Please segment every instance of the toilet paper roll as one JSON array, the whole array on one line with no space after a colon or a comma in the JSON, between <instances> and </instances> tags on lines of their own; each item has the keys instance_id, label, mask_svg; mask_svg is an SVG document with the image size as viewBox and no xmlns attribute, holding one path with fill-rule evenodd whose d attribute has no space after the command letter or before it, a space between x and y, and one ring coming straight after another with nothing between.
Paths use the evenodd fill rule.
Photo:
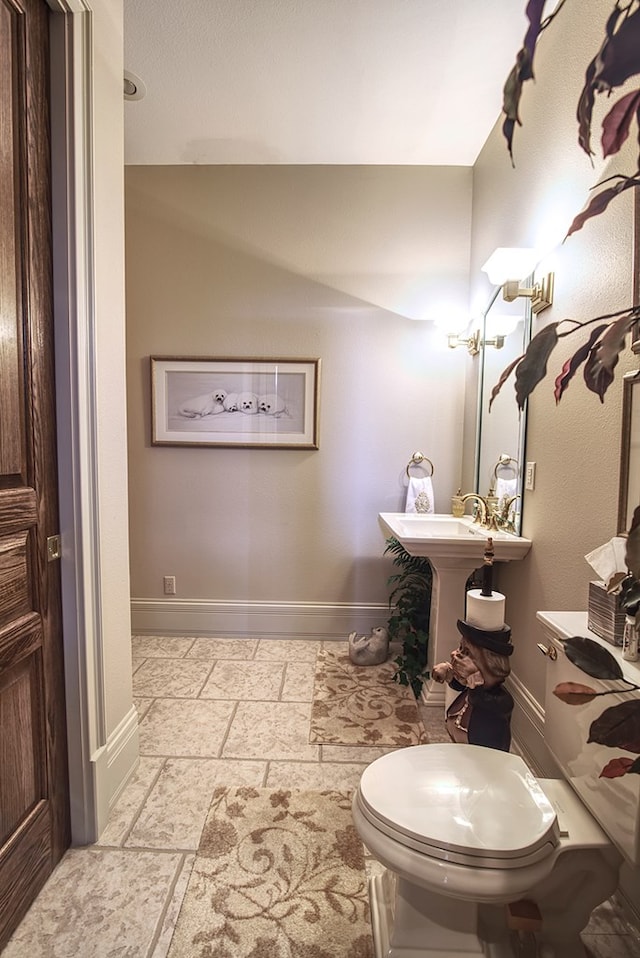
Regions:
<instances>
[{"instance_id":1,"label":"toilet paper roll","mask_svg":"<svg viewBox=\"0 0 640 958\"><path fill-rule=\"evenodd\" d=\"M495 592L488 596L483 596L480 589L467 591L466 598L466 621L473 626L489 631L499 630L505 625L505 595Z\"/></svg>"}]
</instances>

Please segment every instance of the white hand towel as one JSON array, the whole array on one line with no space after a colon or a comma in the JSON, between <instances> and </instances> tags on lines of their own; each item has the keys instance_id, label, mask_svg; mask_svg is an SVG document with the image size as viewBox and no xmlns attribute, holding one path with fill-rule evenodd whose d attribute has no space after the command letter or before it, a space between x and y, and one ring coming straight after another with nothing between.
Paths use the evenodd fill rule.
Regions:
<instances>
[{"instance_id":1,"label":"white hand towel","mask_svg":"<svg viewBox=\"0 0 640 958\"><path fill-rule=\"evenodd\" d=\"M407 513L413 513L417 512L426 513L435 513L435 507L432 481L430 476L426 477L410 477L407 492L405 511Z\"/></svg>"}]
</instances>

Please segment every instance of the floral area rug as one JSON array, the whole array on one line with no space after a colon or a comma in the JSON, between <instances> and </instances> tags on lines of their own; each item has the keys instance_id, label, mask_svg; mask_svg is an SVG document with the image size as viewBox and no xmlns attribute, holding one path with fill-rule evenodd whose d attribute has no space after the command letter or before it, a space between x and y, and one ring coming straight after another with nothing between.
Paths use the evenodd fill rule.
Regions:
<instances>
[{"instance_id":1,"label":"floral area rug","mask_svg":"<svg viewBox=\"0 0 640 958\"><path fill-rule=\"evenodd\" d=\"M391 660L376 666L356 666L352 662L341 644L334 648L327 646L318 651L311 718L310 744L405 747L428 742L413 691L392 681L396 668Z\"/></svg>"},{"instance_id":2,"label":"floral area rug","mask_svg":"<svg viewBox=\"0 0 640 958\"><path fill-rule=\"evenodd\" d=\"M167 958L373 958L363 846L352 823L350 793L335 791L302 791L216 787Z\"/></svg>"}]
</instances>

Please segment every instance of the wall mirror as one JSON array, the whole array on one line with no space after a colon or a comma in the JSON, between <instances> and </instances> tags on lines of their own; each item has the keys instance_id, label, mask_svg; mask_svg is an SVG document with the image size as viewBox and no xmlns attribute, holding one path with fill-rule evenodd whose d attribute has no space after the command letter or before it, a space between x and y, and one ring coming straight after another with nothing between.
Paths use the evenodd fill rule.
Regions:
<instances>
[{"instance_id":1,"label":"wall mirror","mask_svg":"<svg viewBox=\"0 0 640 958\"><path fill-rule=\"evenodd\" d=\"M491 296L483 315L481 335L483 341L478 358L479 362L475 470L475 490L483 496L505 493L510 497L519 496L512 504L510 516L516 533L521 533L521 509L524 469L526 419L526 404L522 412L518 409L512 385L507 384L496 398L489 413L489 404L492 390L504 369L525 351L531 337L531 311L529 298L519 298L510 303L504 302L499 286ZM532 285L532 277L522 281L524 285Z\"/></svg>"},{"instance_id":2,"label":"wall mirror","mask_svg":"<svg viewBox=\"0 0 640 958\"><path fill-rule=\"evenodd\" d=\"M640 369L625 374L623 382L623 403L620 462L620 483L618 513L618 532L624 532L629 529L634 510L640 503Z\"/></svg>"}]
</instances>

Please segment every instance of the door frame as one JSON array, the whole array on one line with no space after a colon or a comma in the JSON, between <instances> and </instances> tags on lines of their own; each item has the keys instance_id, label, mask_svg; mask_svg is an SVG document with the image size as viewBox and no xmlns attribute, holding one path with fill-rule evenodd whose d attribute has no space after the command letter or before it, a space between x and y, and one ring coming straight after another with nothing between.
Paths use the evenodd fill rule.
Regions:
<instances>
[{"instance_id":1,"label":"door frame","mask_svg":"<svg viewBox=\"0 0 640 958\"><path fill-rule=\"evenodd\" d=\"M133 770L138 758L137 715L132 703L114 735L108 736L101 557L100 500L98 457L97 341L96 279L94 257L95 218L93 125L94 20L91 0L46 0L51 11L51 86L53 273L60 524L62 549L61 570L72 844L86 844L96 841L107 820L110 804Z\"/></svg>"}]
</instances>

